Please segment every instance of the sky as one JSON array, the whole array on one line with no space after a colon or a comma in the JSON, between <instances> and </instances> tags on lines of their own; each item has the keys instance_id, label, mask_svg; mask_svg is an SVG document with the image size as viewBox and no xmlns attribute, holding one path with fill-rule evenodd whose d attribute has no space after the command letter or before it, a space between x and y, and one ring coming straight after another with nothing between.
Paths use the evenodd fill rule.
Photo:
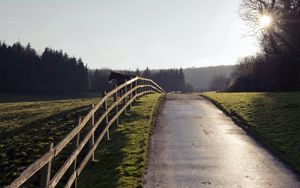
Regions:
<instances>
[{"instance_id":1,"label":"sky","mask_svg":"<svg viewBox=\"0 0 300 188\"><path fill-rule=\"evenodd\" d=\"M143 69L147 67L153 69L199 67L236 64L241 57L255 54L259 49L257 40L252 36L247 36L247 28L239 16L238 12L240 0L213 1L209 0L80 0L25 0L0 0L0 40L10 44L19 41L24 44L28 43L40 53L47 47L63 51L77 58L81 57L84 63L91 69L100 68L123 69Z\"/></svg>"}]
</instances>

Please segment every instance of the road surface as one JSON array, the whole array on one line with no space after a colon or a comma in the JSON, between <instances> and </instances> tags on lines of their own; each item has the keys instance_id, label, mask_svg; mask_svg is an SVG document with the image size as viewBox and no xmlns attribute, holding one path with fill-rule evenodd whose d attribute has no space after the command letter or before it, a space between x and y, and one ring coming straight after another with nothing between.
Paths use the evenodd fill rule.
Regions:
<instances>
[{"instance_id":1,"label":"road surface","mask_svg":"<svg viewBox=\"0 0 300 188\"><path fill-rule=\"evenodd\" d=\"M250 137L229 118L208 101L198 96L190 94L174 94L168 96L159 118L151 139L149 166L146 172L144 180L144 187L148 188L153 187L164 187L168 188L183 187L249 187L253 188L258 187L278 187L283 188L296 187L300 187L300 182L296 175L258 144Z\"/></svg>"}]
</instances>

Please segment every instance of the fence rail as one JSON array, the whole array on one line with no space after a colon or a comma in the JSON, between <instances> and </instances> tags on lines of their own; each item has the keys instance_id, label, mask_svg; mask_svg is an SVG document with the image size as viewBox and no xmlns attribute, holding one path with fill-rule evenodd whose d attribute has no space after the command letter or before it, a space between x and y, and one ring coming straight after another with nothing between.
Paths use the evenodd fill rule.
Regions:
<instances>
[{"instance_id":1,"label":"fence rail","mask_svg":"<svg viewBox=\"0 0 300 188\"><path fill-rule=\"evenodd\" d=\"M39 187L44 187L51 188L56 186L69 169L73 170L71 174L64 185L64 187L69 187L73 186L76 187L78 177L88 162L94 160L94 154L97 147L106 134L109 140L109 129L114 123L118 123L119 116L127 110L137 98L150 93L163 93L165 92L160 86L150 79L137 77L125 82L106 94L106 92L103 97L96 105L92 105L91 109L84 118L79 118L78 125L69 133L56 145L51 144L48 152L25 169L7 188L16 188L21 186L33 176L38 173L40 173ZM52 163L54 158L58 156L65 147L71 142L73 146L73 151L59 168L51 178ZM79 155L84 147L88 147L88 151L80 162L77 161ZM87 128L88 130L83 139L80 139L80 134L83 128ZM101 131L98 137L96 137L95 131L101 128ZM113 103L108 107L108 101L113 97ZM100 113L99 117L95 120L95 114ZM104 127L99 126L104 123L106 123ZM100 112L102 108L105 112Z\"/></svg>"}]
</instances>

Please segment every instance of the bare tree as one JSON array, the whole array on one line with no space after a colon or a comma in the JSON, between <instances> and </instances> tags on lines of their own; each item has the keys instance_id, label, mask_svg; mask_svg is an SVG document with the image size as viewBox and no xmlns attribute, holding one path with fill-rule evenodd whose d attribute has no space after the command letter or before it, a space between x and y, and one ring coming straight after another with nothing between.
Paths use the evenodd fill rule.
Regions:
<instances>
[{"instance_id":1,"label":"bare tree","mask_svg":"<svg viewBox=\"0 0 300 188\"><path fill-rule=\"evenodd\" d=\"M261 45L265 53L270 54L279 54L287 51L292 52L296 54L299 53L300 41L300 0L242 0L240 10L240 14L243 20L249 25L250 29L250 33L258 36L261 42ZM260 25L260 18L265 15L272 17L272 22L269 27L261 28Z\"/></svg>"},{"instance_id":2,"label":"bare tree","mask_svg":"<svg viewBox=\"0 0 300 188\"><path fill-rule=\"evenodd\" d=\"M232 73L228 82L228 86L229 90L234 91L253 91L254 89L254 78L255 68L256 63L258 60L258 58L253 56L249 56L251 57L246 57L240 60L240 64L236 65Z\"/></svg>"}]
</instances>

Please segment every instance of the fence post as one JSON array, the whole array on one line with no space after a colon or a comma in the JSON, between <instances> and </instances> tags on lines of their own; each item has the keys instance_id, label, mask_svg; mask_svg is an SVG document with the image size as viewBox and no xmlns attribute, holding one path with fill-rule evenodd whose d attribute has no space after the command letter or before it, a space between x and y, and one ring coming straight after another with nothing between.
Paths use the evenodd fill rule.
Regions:
<instances>
[{"instance_id":1,"label":"fence post","mask_svg":"<svg viewBox=\"0 0 300 188\"><path fill-rule=\"evenodd\" d=\"M140 85L143 86L143 82L145 81L141 80L140 83ZM144 88L142 87L141 86L140 92L141 93L142 93ZM141 97L142 97L142 96L141 95Z\"/></svg>"},{"instance_id":2,"label":"fence post","mask_svg":"<svg viewBox=\"0 0 300 188\"><path fill-rule=\"evenodd\" d=\"M143 87L142 90L143 93L146 89L146 87ZM145 85L146 81L144 80L143 79L142 84ZM144 96L144 95L143 94L143 96Z\"/></svg>"},{"instance_id":3,"label":"fence post","mask_svg":"<svg viewBox=\"0 0 300 188\"><path fill-rule=\"evenodd\" d=\"M141 93L142 93L144 88L142 87L141 86L140 92ZM140 85L143 86L143 80L141 80L140 83ZM142 97L141 95L140 98Z\"/></svg>"},{"instance_id":4,"label":"fence post","mask_svg":"<svg viewBox=\"0 0 300 188\"><path fill-rule=\"evenodd\" d=\"M106 112L108 108L108 104L107 100L109 99L106 99L104 103L104 112ZM108 113L105 118L105 122L107 126L108 123ZM107 94L105 90L104 92L104 96L105 98Z\"/></svg>"},{"instance_id":5,"label":"fence post","mask_svg":"<svg viewBox=\"0 0 300 188\"><path fill-rule=\"evenodd\" d=\"M79 144L80 140L80 132L78 132L78 133L74 139L73 142L73 150L74 152L77 148ZM77 157L76 157L73 164L73 171L74 173L77 169ZM74 182L74 188L77 188L77 174ZM80 125L82 120L80 116L79 118L78 123L78 125Z\"/></svg>"},{"instance_id":6,"label":"fence post","mask_svg":"<svg viewBox=\"0 0 300 188\"><path fill-rule=\"evenodd\" d=\"M106 132L108 142L110 139L109 127Z\"/></svg>"},{"instance_id":7,"label":"fence post","mask_svg":"<svg viewBox=\"0 0 300 188\"><path fill-rule=\"evenodd\" d=\"M89 141L89 150L91 150L94 145L95 141L95 133L93 133ZM91 123L90 127L91 129L93 128L95 124L95 120L94 116L95 112L93 110L93 113L90 122L91 120L90 125ZM95 161L94 153L93 153L90 159L91 162ZM91 110L95 109L94 108L94 104L91 105Z\"/></svg>"},{"instance_id":8,"label":"fence post","mask_svg":"<svg viewBox=\"0 0 300 188\"><path fill-rule=\"evenodd\" d=\"M118 99L118 91L116 91L114 95L114 102L117 102L115 111L116 111L116 115L118 113L119 109L118 110L119 103L117 101ZM118 127L119 124L119 119L117 116L116 123Z\"/></svg>"},{"instance_id":9,"label":"fence post","mask_svg":"<svg viewBox=\"0 0 300 188\"><path fill-rule=\"evenodd\" d=\"M142 93L143 91L143 87L142 87L139 89L139 93ZM142 86L143 86L143 79L142 81L141 79L139 84ZM139 97L139 98L140 99L142 96Z\"/></svg>"},{"instance_id":10,"label":"fence post","mask_svg":"<svg viewBox=\"0 0 300 188\"><path fill-rule=\"evenodd\" d=\"M117 92L115 92L113 96L114 98L114 102L118 101L117 100ZM115 88L117 88L117 85L115 85Z\"/></svg>"},{"instance_id":11,"label":"fence post","mask_svg":"<svg viewBox=\"0 0 300 188\"><path fill-rule=\"evenodd\" d=\"M131 100L133 95L132 96L132 91L129 96L129 100ZM130 91L131 91L133 87L133 83L131 83L130 86ZM129 107L131 108L132 107L132 103L130 103Z\"/></svg>"},{"instance_id":12,"label":"fence post","mask_svg":"<svg viewBox=\"0 0 300 188\"><path fill-rule=\"evenodd\" d=\"M41 173L40 188L42 188L47 187L50 181L51 176L52 160L52 159L42 168ZM49 151L52 151L53 149L53 142L52 144L51 142Z\"/></svg>"},{"instance_id":13,"label":"fence post","mask_svg":"<svg viewBox=\"0 0 300 188\"><path fill-rule=\"evenodd\" d=\"M135 95L137 95L139 91L139 89L138 87L135 91ZM136 86L139 86L139 80L136 80ZM137 97L136 100L138 99Z\"/></svg>"},{"instance_id":14,"label":"fence post","mask_svg":"<svg viewBox=\"0 0 300 188\"><path fill-rule=\"evenodd\" d=\"M127 93L127 84L124 88L124 92L123 95L126 95ZM124 99L124 107L126 105L126 101L127 101L125 96ZM127 108L125 108L124 113L125 116L127 112ZM127 82L127 80L124 81Z\"/></svg>"}]
</instances>

